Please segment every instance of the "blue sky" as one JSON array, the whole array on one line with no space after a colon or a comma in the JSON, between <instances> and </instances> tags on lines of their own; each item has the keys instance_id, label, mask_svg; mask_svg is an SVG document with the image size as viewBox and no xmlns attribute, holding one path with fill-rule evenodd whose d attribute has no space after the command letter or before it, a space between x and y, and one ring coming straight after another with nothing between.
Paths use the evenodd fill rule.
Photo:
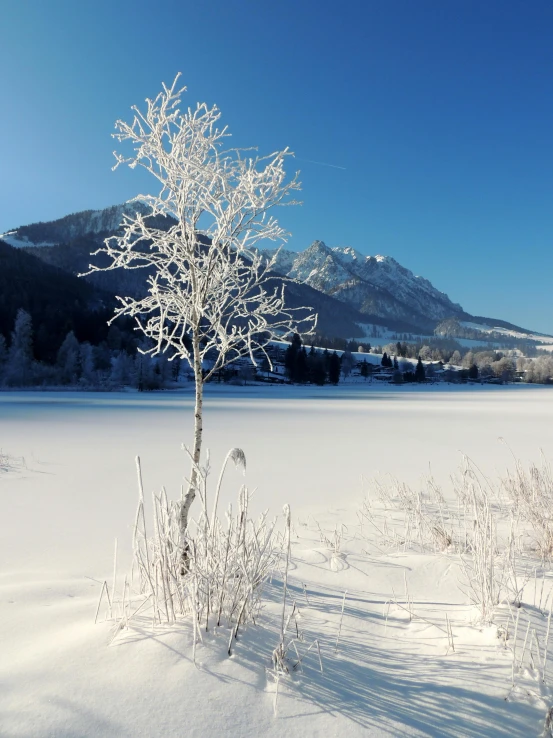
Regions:
<instances>
[{"instance_id":1,"label":"blue sky","mask_svg":"<svg viewBox=\"0 0 553 738\"><path fill-rule=\"evenodd\" d=\"M279 219L293 234L288 246L299 251L318 238L330 245L349 245L367 254L387 254L428 279L471 313L496 317L544 332L553 332L553 147L553 5L552 1L410 0L235 2L143 2L3 0L0 7L0 232L26 223L54 219L75 211L114 205L155 186L142 175L121 169L111 172L114 120L129 117L129 107L153 95L180 70L189 91L184 101L217 103L237 145L257 145L262 153L289 145L295 151L303 185L301 208L281 209ZM305 160L325 162L344 169L312 164Z\"/></svg>"}]
</instances>

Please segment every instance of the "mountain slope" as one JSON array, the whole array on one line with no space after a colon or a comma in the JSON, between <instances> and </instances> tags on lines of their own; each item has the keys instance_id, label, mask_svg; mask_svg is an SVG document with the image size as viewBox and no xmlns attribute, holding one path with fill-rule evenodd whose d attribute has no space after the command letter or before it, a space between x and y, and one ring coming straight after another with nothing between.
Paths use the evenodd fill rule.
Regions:
<instances>
[{"instance_id":1,"label":"mountain slope","mask_svg":"<svg viewBox=\"0 0 553 738\"><path fill-rule=\"evenodd\" d=\"M285 277L291 281L287 289L291 306L310 305L319 313L318 330L331 336L346 338L364 336L363 325L371 324L386 327L392 331L416 334L432 334L437 325L450 319L480 324L484 333L490 324L528 334L532 334L508 323L470 315L424 278L417 276L389 256L366 256L350 247L329 247L321 241L316 241L303 252L284 250L265 249L261 252L269 259L276 255L274 267L275 279ZM87 271L91 261L100 267L108 262L103 253L93 258L89 255L101 246L105 238L117 233L124 213L147 212L147 206L140 202L128 202L105 210L76 213L48 223L38 223L20 227L0 237L12 245L19 247L48 264L75 275ZM112 294L138 296L144 293L147 270L118 270L89 275L85 280ZM162 229L174 225L172 219L156 217L155 226Z\"/></svg>"},{"instance_id":2,"label":"mountain slope","mask_svg":"<svg viewBox=\"0 0 553 738\"><path fill-rule=\"evenodd\" d=\"M81 341L99 342L107 335L106 321L111 317L115 303L113 296L68 273L44 263L35 257L0 240L0 332L7 338L13 329L17 311L21 308L29 312L33 320L35 351L36 358L51 361L55 358L57 350L68 332L73 330Z\"/></svg>"},{"instance_id":3,"label":"mountain slope","mask_svg":"<svg viewBox=\"0 0 553 738\"><path fill-rule=\"evenodd\" d=\"M81 237L105 233L108 234L113 233L119 228L124 214L131 215L140 212L145 215L150 210L146 205L138 201L130 201L121 205L111 207L101 210L89 210L71 214L51 222L40 222L20 227L4 234L0 234L0 238L5 242L17 248L30 246L45 247L69 242Z\"/></svg>"},{"instance_id":4,"label":"mountain slope","mask_svg":"<svg viewBox=\"0 0 553 738\"><path fill-rule=\"evenodd\" d=\"M50 223L41 223L23 227L10 232L10 242L18 245L17 252L36 258L50 266L75 276L87 271L91 263L100 266L108 265L109 260L103 253L91 256L102 244L105 238L117 232L123 212L132 212L123 205L110 208L106 211L88 211L71 215ZM328 335L342 337L361 336L363 332L359 325L368 319L354 308L299 282L291 281L286 286L287 306L292 307L309 306L318 313L318 330ZM146 268L135 270L120 269L93 273L80 282L89 284L112 295L126 295L137 297L145 293L145 282L151 270ZM167 228L173 224L173 220L160 218L156 220L156 227ZM279 286L282 282L282 277L275 273L270 286ZM57 243L51 242L59 238ZM412 326L404 326L406 330Z\"/></svg>"}]
</instances>

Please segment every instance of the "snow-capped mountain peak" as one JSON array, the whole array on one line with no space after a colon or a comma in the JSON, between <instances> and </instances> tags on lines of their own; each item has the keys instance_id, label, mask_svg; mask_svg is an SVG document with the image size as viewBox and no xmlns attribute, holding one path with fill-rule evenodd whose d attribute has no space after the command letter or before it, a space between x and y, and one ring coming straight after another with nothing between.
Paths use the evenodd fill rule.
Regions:
<instances>
[{"instance_id":1,"label":"snow-capped mountain peak","mask_svg":"<svg viewBox=\"0 0 553 738\"><path fill-rule=\"evenodd\" d=\"M445 293L438 291L428 280L417 276L397 262L393 257L382 255L365 255L353 248L345 246L329 247L322 241L316 240L303 252L280 251L274 266L275 270L293 279L303 282L316 289L340 300L365 313L385 317L392 317L407 320L438 320L463 313L461 306L452 302Z\"/></svg>"}]
</instances>

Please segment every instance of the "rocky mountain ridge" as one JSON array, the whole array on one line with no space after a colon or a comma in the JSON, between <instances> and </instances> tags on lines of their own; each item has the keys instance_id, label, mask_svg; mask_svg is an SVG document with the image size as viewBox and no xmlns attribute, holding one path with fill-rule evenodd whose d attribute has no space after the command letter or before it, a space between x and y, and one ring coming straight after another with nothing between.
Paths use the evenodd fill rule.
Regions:
<instances>
[{"instance_id":1,"label":"rocky mountain ridge","mask_svg":"<svg viewBox=\"0 0 553 738\"><path fill-rule=\"evenodd\" d=\"M452 302L446 294L438 290L426 279L415 275L390 256L366 256L349 247L328 247L323 241L316 241L304 251L297 253L286 250L264 250L268 258L275 257L274 270L283 275L302 282L357 309L362 313L410 321L425 327L432 323L451 317L462 317L467 315L460 305Z\"/></svg>"}]
</instances>

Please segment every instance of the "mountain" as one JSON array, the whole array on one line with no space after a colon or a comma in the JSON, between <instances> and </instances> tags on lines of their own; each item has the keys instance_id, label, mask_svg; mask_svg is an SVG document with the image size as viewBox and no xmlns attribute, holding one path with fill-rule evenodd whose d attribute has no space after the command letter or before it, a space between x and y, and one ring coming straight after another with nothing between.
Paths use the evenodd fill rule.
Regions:
<instances>
[{"instance_id":1,"label":"mountain","mask_svg":"<svg viewBox=\"0 0 553 738\"><path fill-rule=\"evenodd\" d=\"M265 249L261 252L269 259L275 257L273 268L275 285L285 277L290 307L309 305L319 314L318 331L329 336L346 338L376 335L373 326L384 326L389 331L431 336L438 325L438 335L445 336L443 323L452 320L458 323L470 322L463 330L481 330L483 339L490 333L490 326L501 326L504 333L511 330L529 336L533 333L506 322L471 315L423 277L417 276L389 256L366 256L350 247L328 247L323 241L315 241L303 252ZM109 263L104 253L91 258L91 253L100 247L105 239L118 231L124 214L147 213L148 207L138 200L101 210L88 210L53 221L22 226L0 236L4 241L51 266L74 275L87 271L91 262L101 267ZM104 293L135 296L143 295L148 269L130 270L117 269L88 275L85 280ZM154 223L157 228L168 228L174 223L173 219L156 216Z\"/></svg>"},{"instance_id":2,"label":"mountain","mask_svg":"<svg viewBox=\"0 0 553 738\"><path fill-rule=\"evenodd\" d=\"M144 293L146 279L151 270L145 269L103 271L90 274L80 281L76 275L87 272L91 263L101 267L111 262L105 254L90 255L102 246L104 239L118 231L124 213L131 214L138 211L145 215L147 211L141 203L132 202L108 208L104 211L84 211L48 223L38 223L20 227L0 236L14 250L41 262L58 271L69 273L77 284L90 285L113 299L113 295L128 295L136 297ZM362 336L364 332L358 326L367 318L354 308L343 304L313 288L292 280L286 285L287 305L293 307L310 306L318 315L318 330L328 335L341 337ZM172 219L160 217L155 219L155 225L160 228L167 228L173 224ZM282 283L282 277L275 273L269 287L275 287Z\"/></svg>"},{"instance_id":3,"label":"mountain","mask_svg":"<svg viewBox=\"0 0 553 738\"><path fill-rule=\"evenodd\" d=\"M277 255L273 269L290 278L296 279L368 315L407 321L427 330L432 329L438 321L452 317L464 318L469 316L460 305L452 302L445 293L439 291L426 279L416 276L390 256L365 256L350 247L329 247L321 241L316 241L304 251L297 253L286 251L266 250L267 258Z\"/></svg>"}]
</instances>

